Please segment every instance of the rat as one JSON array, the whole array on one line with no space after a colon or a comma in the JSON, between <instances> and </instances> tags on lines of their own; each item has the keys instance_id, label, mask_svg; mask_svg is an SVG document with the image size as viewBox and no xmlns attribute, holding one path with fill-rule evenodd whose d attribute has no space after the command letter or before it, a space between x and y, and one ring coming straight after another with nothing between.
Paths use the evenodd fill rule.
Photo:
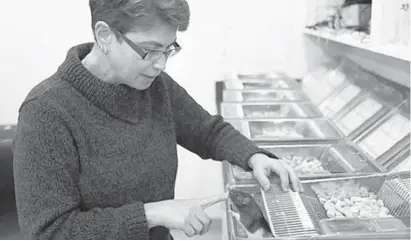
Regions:
<instances>
[{"instance_id":1,"label":"rat","mask_svg":"<svg viewBox=\"0 0 411 241\"><path fill-rule=\"evenodd\" d=\"M231 213L237 220L245 229L249 238L255 236L261 237L265 237L270 236L270 229L268 224L261 210L259 205L257 204L256 197L250 194L237 190L230 190L229 197L237 209L238 213L231 211Z\"/></svg>"}]
</instances>

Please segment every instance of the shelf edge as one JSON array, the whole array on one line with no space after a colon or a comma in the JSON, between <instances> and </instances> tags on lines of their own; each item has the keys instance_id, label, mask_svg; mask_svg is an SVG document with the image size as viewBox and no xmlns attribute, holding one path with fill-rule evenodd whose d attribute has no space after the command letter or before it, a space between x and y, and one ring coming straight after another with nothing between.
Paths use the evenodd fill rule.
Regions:
<instances>
[{"instance_id":1,"label":"shelf edge","mask_svg":"<svg viewBox=\"0 0 411 241\"><path fill-rule=\"evenodd\" d=\"M404 47L400 46L397 47L392 45L383 46L375 45L370 43L368 44L364 44L351 38L346 35L336 35L328 33L309 29L305 28L303 32L307 35L316 37L342 44L352 47L361 49L375 53L405 61L410 62L411 58L409 51L410 48L405 46Z\"/></svg>"}]
</instances>

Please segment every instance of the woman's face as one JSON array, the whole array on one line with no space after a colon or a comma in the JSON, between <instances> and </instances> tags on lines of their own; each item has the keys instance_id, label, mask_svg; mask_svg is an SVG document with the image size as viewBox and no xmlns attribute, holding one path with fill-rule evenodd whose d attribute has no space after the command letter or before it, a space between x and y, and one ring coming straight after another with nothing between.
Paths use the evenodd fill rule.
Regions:
<instances>
[{"instance_id":1,"label":"woman's face","mask_svg":"<svg viewBox=\"0 0 411 241\"><path fill-rule=\"evenodd\" d=\"M150 87L150 86L157 76L165 69L166 65L167 59L164 55L156 61L148 60L144 60L125 40L119 41L121 37L117 40L113 35L112 41L110 41L107 57L108 57L116 76L117 82L119 84L124 84L139 90L144 90ZM156 51L164 51L176 41L177 27L165 24L157 24L149 30L132 32L125 34L127 38L145 52Z\"/></svg>"}]
</instances>

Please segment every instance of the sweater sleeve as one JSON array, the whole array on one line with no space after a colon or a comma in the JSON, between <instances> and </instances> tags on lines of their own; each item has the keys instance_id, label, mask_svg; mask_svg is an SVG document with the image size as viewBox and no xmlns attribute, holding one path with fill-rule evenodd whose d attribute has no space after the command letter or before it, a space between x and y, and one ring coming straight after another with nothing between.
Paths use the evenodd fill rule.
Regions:
<instances>
[{"instance_id":1,"label":"sweater sleeve","mask_svg":"<svg viewBox=\"0 0 411 241\"><path fill-rule=\"evenodd\" d=\"M68 119L61 113L38 100L32 100L21 107L19 115L17 131L13 145L16 200L19 222L22 232L30 239L148 239L148 227L143 203L137 202L118 207L100 208L94 208L84 211L80 207L81 198L78 186L80 168L76 146L68 126Z\"/></svg>"},{"instance_id":2,"label":"sweater sleeve","mask_svg":"<svg viewBox=\"0 0 411 241\"><path fill-rule=\"evenodd\" d=\"M272 158L278 158L274 154L259 147L250 140L244 136L231 125L223 120L220 115L211 115L205 110L189 95L185 89L169 77L171 84L171 99L178 144L195 153L204 159L210 159L222 161L225 160L232 164L240 166L245 170L250 171L250 167L248 165L248 161L251 156L257 153L262 153L267 155Z\"/></svg>"}]
</instances>

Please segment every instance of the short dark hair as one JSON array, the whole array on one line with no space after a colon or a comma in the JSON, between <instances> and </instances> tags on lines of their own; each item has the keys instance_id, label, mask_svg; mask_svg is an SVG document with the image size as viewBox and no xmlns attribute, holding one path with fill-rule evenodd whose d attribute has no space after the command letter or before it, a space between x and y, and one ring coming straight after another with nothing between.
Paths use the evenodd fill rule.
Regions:
<instances>
[{"instance_id":1,"label":"short dark hair","mask_svg":"<svg viewBox=\"0 0 411 241\"><path fill-rule=\"evenodd\" d=\"M124 34L138 27L149 29L159 20L171 25L177 27L178 31L184 31L188 28L190 16L190 10L186 0L89 0L92 19L92 28L94 33L95 24L99 21L103 21L120 32Z\"/></svg>"}]
</instances>

